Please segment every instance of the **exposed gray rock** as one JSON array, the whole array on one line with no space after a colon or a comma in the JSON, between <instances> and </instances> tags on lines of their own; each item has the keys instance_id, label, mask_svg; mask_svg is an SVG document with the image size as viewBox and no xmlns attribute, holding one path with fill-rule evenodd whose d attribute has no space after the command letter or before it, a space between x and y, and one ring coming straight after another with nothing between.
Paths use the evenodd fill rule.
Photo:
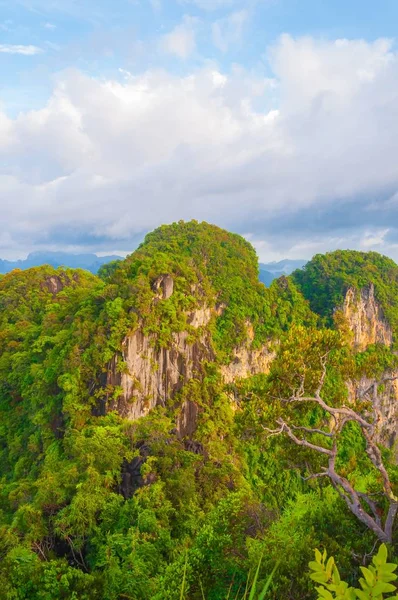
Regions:
<instances>
[{"instance_id":1,"label":"exposed gray rock","mask_svg":"<svg viewBox=\"0 0 398 600\"><path fill-rule=\"evenodd\" d=\"M177 421L177 430L180 437L188 437L192 436L196 429L199 410L197 403L188 400L183 403L181 407L181 412Z\"/></svg>"},{"instance_id":2,"label":"exposed gray rock","mask_svg":"<svg viewBox=\"0 0 398 600\"><path fill-rule=\"evenodd\" d=\"M209 329L205 327L224 310L222 305L215 307L203 306L191 312L187 317L188 324L199 331L194 341L186 331L174 334L171 345L166 348L157 348L155 337L145 336L141 327L124 339L122 353L114 356L109 365L106 382L108 386L119 388L119 396L115 399L108 397L107 410L115 410L124 417L134 420L146 415L157 405L165 405L191 379L201 380L204 375L204 362L215 360ZM392 342L392 330L374 294L374 288L372 284L359 291L348 289L342 309L353 334L353 342L358 350L364 350L369 344L380 343L390 346ZM275 348L267 345L260 348L253 348L254 333L251 325L248 321L246 342L234 350L234 358L230 364L221 366L222 376L226 384L260 373L268 373L272 362L276 355ZM398 382L389 380L385 385L380 398L380 424L378 428L380 441L391 447L397 441L398 405ZM177 418L176 431L180 437L187 439L192 436L197 426L199 407L195 402L186 399L181 407ZM173 292L173 278L168 275L163 275L154 282L154 289L160 298L167 299ZM372 381L365 378L358 382L348 382L350 402L358 402L365 386L369 386Z\"/></svg>"},{"instance_id":3,"label":"exposed gray rock","mask_svg":"<svg viewBox=\"0 0 398 600\"><path fill-rule=\"evenodd\" d=\"M203 375L203 361L214 359L211 343L206 335L191 343L186 332L174 334L171 348L157 348L154 339L143 334L140 328L124 340L122 356L115 355L109 366L107 384L121 387L121 393L118 399L110 402L110 408L117 411L123 416L133 420L145 415L157 405L165 405L168 399L181 389L186 382L193 378L201 379Z\"/></svg>"},{"instance_id":4,"label":"exposed gray rock","mask_svg":"<svg viewBox=\"0 0 398 600\"><path fill-rule=\"evenodd\" d=\"M392 448L398 444L398 378L398 372L390 371L386 371L380 379L363 377L358 381L352 381L348 382L349 402L355 404L359 402L363 402L366 398L372 401L374 411L376 415L376 435L378 441L387 447ZM373 394L375 390L378 394Z\"/></svg>"},{"instance_id":5,"label":"exposed gray rock","mask_svg":"<svg viewBox=\"0 0 398 600\"><path fill-rule=\"evenodd\" d=\"M122 353L114 356L109 365L106 380L106 385L120 390L117 399L108 397L107 410L115 410L124 417L133 420L146 415L157 405L164 405L191 379L201 380L204 375L204 363L215 359L210 333L206 328L212 318L221 314L224 307L220 305L213 308L204 305L189 314L187 320L191 327L199 330L203 328L204 332L193 341L187 332L174 333L171 347L158 348L153 337L145 336L141 327L124 339ZM253 332L248 323L248 339L244 346L235 350L235 358L232 363L221 368L222 375L226 383L261 372L268 372L274 355L268 348L252 349ZM176 425L179 437L190 437L196 429L199 409L196 403L188 400L181 406ZM159 279L159 290L164 281Z\"/></svg>"},{"instance_id":6,"label":"exposed gray rock","mask_svg":"<svg viewBox=\"0 0 398 600\"><path fill-rule=\"evenodd\" d=\"M162 275L156 279L153 283L153 289L158 295L162 299L166 299L170 298L173 293L174 289L174 281L171 275Z\"/></svg>"},{"instance_id":7,"label":"exposed gray rock","mask_svg":"<svg viewBox=\"0 0 398 600\"><path fill-rule=\"evenodd\" d=\"M64 284L58 276L50 276L45 280L44 284L50 292L54 295L58 294L64 288Z\"/></svg>"},{"instance_id":8,"label":"exposed gray rock","mask_svg":"<svg viewBox=\"0 0 398 600\"><path fill-rule=\"evenodd\" d=\"M251 323L246 322L247 338L246 343L239 347L234 349L234 356L233 361L229 364L221 367L221 372L225 383L231 383L236 380L246 378L261 373L269 373L270 366L276 355L275 351L271 349L268 345L263 346L260 348L253 348L254 332Z\"/></svg>"},{"instance_id":9,"label":"exposed gray rock","mask_svg":"<svg viewBox=\"0 0 398 600\"><path fill-rule=\"evenodd\" d=\"M386 318L382 309L375 296L374 286L371 284L358 291L351 288L347 290L343 306L343 311L353 335L353 343L357 350L363 351L370 345L378 343L391 347L393 339L392 330ZM364 392L385 379L384 385L378 385L377 402L377 411L378 419L376 429L377 440L391 449L397 442L398 436L398 381L394 379L398 374L386 370L379 380L364 377L357 381L351 381L347 383L349 394L349 401L354 404L363 400Z\"/></svg>"},{"instance_id":10,"label":"exposed gray rock","mask_svg":"<svg viewBox=\"0 0 398 600\"><path fill-rule=\"evenodd\" d=\"M357 348L361 350L374 343L380 343L390 347L392 343L392 331L380 305L375 298L373 283L358 291L351 288L347 290L343 306L343 312L354 335L354 343Z\"/></svg>"}]
</instances>

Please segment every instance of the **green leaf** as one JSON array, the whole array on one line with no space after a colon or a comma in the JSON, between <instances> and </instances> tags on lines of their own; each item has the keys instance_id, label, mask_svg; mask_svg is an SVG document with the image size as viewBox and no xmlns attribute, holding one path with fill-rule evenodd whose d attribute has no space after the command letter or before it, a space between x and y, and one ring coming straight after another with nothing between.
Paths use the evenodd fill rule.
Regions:
<instances>
[{"instance_id":1,"label":"green leaf","mask_svg":"<svg viewBox=\"0 0 398 600\"><path fill-rule=\"evenodd\" d=\"M254 578L249 596L249 600L254 600L255 592L256 592L257 582L261 565L262 559L263 557L261 556L259 560L258 564Z\"/></svg>"},{"instance_id":2,"label":"green leaf","mask_svg":"<svg viewBox=\"0 0 398 600\"><path fill-rule=\"evenodd\" d=\"M398 565L393 563L386 563L379 567L379 572L382 572L387 571L391 573L393 573L398 567Z\"/></svg>"},{"instance_id":3,"label":"green leaf","mask_svg":"<svg viewBox=\"0 0 398 600\"><path fill-rule=\"evenodd\" d=\"M364 567L360 567L361 570L366 580L366 583L371 587L374 585L375 581L375 577L374 575L368 568Z\"/></svg>"},{"instance_id":4,"label":"green leaf","mask_svg":"<svg viewBox=\"0 0 398 600\"><path fill-rule=\"evenodd\" d=\"M332 557L330 557L327 562L326 569L326 571L327 579L330 580L332 575L332 571L334 564L334 558Z\"/></svg>"},{"instance_id":5,"label":"green leaf","mask_svg":"<svg viewBox=\"0 0 398 600\"><path fill-rule=\"evenodd\" d=\"M337 585L339 585L341 581L341 580L340 576L339 571L336 565L334 563L333 574L333 583Z\"/></svg>"},{"instance_id":6,"label":"green leaf","mask_svg":"<svg viewBox=\"0 0 398 600\"><path fill-rule=\"evenodd\" d=\"M186 553L186 557L184 567L183 575L183 579L181 587L180 600L183 600L185 596L186 576L187 567L188 559L188 553Z\"/></svg>"},{"instance_id":7,"label":"green leaf","mask_svg":"<svg viewBox=\"0 0 398 600\"><path fill-rule=\"evenodd\" d=\"M388 555L387 547L383 542L380 547L377 556L380 561L381 559L381 564L386 563Z\"/></svg>"},{"instance_id":8,"label":"green leaf","mask_svg":"<svg viewBox=\"0 0 398 600\"><path fill-rule=\"evenodd\" d=\"M317 562L313 561L310 561L309 564L310 569L317 572L323 572L323 566Z\"/></svg>"},{"instance_id":9,"label":"green leaf","mask_svg":"<svg viewBox=\"0 0 398 600\"><path fill-rule=\"evenodd\" d=\"M317 563L322 564L322 556L319 550L317 549L315 549L315 559Z\"/></svg>"},{"instance_id":10,"label":"green leaf","mask_svg":"<svg viewBox=\"0 0 398 600\"><path fill-rule=\"evenodd\" d=\"M394 581L397 579L397 575L396 575L392 573L382 573L379 571L378 575L378 579L382 581L389 582Z\"/></svg>"},{"instance_id":11,"label":"green leaf","mask_svg":"<svg viewBox=\"0 0 398 600\"><path fill-rule=\"evenodd\" d=\"M334 600L334 598L332 594L329 591L322 587L320 587L316 588L320 598L324 598L326 600Z\"/></svg>"},{"instance_id":12,"label":"green leaf","mask_svg":"<svg viewBox=\"0 0 398 600\"><path fill-rule=\"evenodd\" d=\"M393 585L389 583L382 582L378 582L373 588L372 591L374 596L379 595L385 593L392 592L396 591L396 587Z\"/></svg>"},{"instance_id":13,"label":"green leaf","mask_svg":"<svg viewBox=\"0 0 398 600\"><path fill-rule=\"evenodd\" d=\"M261 592L258 598L258 600L264 600L268 590L270 586L275 573L279 565L279 561L275 566L267 580L262 591Z\"/></svg>"},{"instance_id":14,"label":"green leaf","mask_svg":"<svg viewBox=\"0 0 398 600\"><path fill-rule=\"evenodd\" d=\"M310 574L310 578L314 581L318 583L321 583L326 584L327 582L327 577L325 573L323 572L321 573L314 573Z\"/></svg>"}]
</instances>

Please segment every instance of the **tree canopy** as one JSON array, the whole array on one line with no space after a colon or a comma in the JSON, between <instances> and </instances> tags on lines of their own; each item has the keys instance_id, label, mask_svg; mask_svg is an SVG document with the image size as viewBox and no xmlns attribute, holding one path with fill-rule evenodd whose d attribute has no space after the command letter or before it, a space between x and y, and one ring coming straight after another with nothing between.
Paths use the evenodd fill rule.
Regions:
<instances>
[{"instance_id":1,"label":"tree canopy","mask_svg":"<svg viewBox=\"0 0 398 600\"><path fill-rule=\"evenodd\" d=\"M267 598L303 600L315 597L306 567L315 547L326 547L336 557L349 584L375 543L374 533L350 511L328 477L311 478L325 466L324 458L307 446L297 446L289 436L269 435L281 420L295 426L301 440L306 428L328 431L329 417L319 404L283 402L304 385L306 393L314 395L323 376L323 398L333 410L343 406L348 396L347 383L366 377L379 380L396 368L396 355L390 348L375 346L359 352L352 346L345 327L331 318L349 285L358 290L372 282L390 324L395 327L397 265L380 255L345 252L316 257L303 271L274 281L268 289L260 282L256 252L246 240L212 225L194 221L163 226L147 235L140 247L126 259L102 268L98 277L80 270L41 267L7 274L0 278L0 596L6 600L168 600L221 600L244 597L246 585L257 577L258 590L264 589L270 573L279 565L267 587ZM174 397L134 422L113 411L100 409L108 395L120 393L106 382L111 360L122 351L124 340L139 329L158 348L169 348L176 333L185 332L192 340L204 330L214 358L205 363L203 379L191 378ZM337 460L341 475L367 497L380 493L380 478L366 455L364 440L356 425L347 424L340 436ZM236 360L236 352L245 346L251 353L265 346L272 350L274 359L268 372L225 384L222 368ZM195 432L187 438L177 433L176 422L184 402L196 403L201 414ZM398 480L393 448L379 448L394 494ZM189 314L203 306L211 309L212 319L197 332L190 324ZM161 295L158 285L166 276L172 280L172 294ZM391 533L391 553L397 541L396 528ZM327 354L327 365L320 359Z\"/></svg>"}]
</instances>

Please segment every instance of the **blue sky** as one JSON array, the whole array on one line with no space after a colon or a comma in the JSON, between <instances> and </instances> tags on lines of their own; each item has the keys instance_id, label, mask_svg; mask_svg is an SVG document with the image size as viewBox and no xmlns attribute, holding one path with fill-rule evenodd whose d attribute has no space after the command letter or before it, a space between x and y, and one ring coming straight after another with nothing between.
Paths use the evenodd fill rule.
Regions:
<instances>
[{"instance_id":1,"label":"blue sky","mask_svg":"<svg viewBox=\"0 0 398 600\"><path fill-rule=\"evenodd\" d=\"M256 0L244 2L236 0L98 0L1 0L0 5L0 43L15 50L15 54L1 52L0 57L2 103L8 114L15 115L19 111L41 106L51 94L53 76L64 68L75 67L95 76L120 77L119 68L140 71L153 67L164 68L179 73L186 73L208 61L214 61L221 69L228 71L235 62L270 76L266 50L285 32L293 36L312 36L329 39L340 38L374 40L380 37L394 38L397 32L398 4L395 0L382 0L378 3L368 0ZM160 38L183 24L188 19L194 19L195 49L187 58L159 51L157 45ZM215 38L215 27L218 22L224 29L225 45ZM235 14L238 18L227 33L227 21ZM35 54L28 56L18 53L18 45L20 53L30 46Z\"/></svg>"},{"instance_id":2,"label":"blue sky","mask_svg":"<svg viewBox=\"0 0 398 600\"><path fill-rule=\"evenodd\" d=\"M395 227L398 181L396 105L398 64L395 41L398 10L397 1L315 0L113 0L0 0L0 207L5 228L0 233L0 257L17 258L40 248L106 252L131 250L144 233L162 223L189 217L208 220L242 233L254 243L262 259L295 258L338 247L352 247L378 250L398 258L398 231Z\"/></svg>"}]
</instances>

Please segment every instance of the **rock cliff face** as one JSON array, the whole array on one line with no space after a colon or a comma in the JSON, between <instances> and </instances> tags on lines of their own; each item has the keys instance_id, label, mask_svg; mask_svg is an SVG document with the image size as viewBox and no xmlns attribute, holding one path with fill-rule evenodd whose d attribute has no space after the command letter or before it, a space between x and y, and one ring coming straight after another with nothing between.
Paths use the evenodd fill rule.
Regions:
<instances>
[{"instance_id":1,"label":"rock cliff face","mask_svg":"<svg viewBox=\"0 0 398 600\"><path fill-rule=\"evenodd\" d=\"M275 357L275 352L270 349L266 346L255 350L248 345L234 350L234 359L230 364L221 367L221 373L226 384L227 383L231 383L236 380L249 377L261 373L268 373L272 362Z\"/></svg>"},{"instance_id":2,"label":"rock cliff face","mask_svg":"<svg viewBox=\"0 0 398 600\"><path fill-rule=\"evenodd\" d=\"M108 399L108 409L115 410L123 417L134 420L146 415L157 405L165 405L191 378L202 380L204 373L203 363L215 360L210 333L206 327L214 316L220 315L224 309L223 305L214 307L204 306L191 312L187 319L190 326L203 332L193 341L186 331L174 334L172 344L166 348L157 348L154 338L145 336L141 327L124 339L122 354L115 355L108 366L106 384L114 389L119 388L118 399ZM233 362L220 368L225 383L230 383L237 379L268 371L275 354L266 347L253 350L252 343L254 335L251 326L247 323L248 338L246 344L239 348L235 349ZM176 426L181 437L190 436L194 432L200 408L193 401L185 401L181 407ZM171 276L166 275L157 279L152 286L158 300L167 299L173 292L173 280Z\"/></svg>"},{"instance_id":3,"label":"rock cliff face","mask_svg":"<svg viewBox=\"0 0 398 600\"><path fill-rule=\"evenodd\" d=\"M121 393L119 398L110 404L110 408L117 411L126 418L133 420L145 415L157 405L163 405L179 391L186 382L193 378L201 379L203 375L203 362L215 359L209 335L205 333L193 342L189 341L188 332L174 333L172 345L167 348L157 349L154 338L144 336L142 329L138 328L136 332L124 339L122 355L114 357L109 366L107 381L108 385L121 387ZM205 324L211 318L212 312L208 309L204 308L191 314L191 325L197 328Z\"/></svg>"},{"instance_id":4,"label":"rock cliff face","mask_svg":"<svg viewBox=\"0 0 398 600\"><path fill-rule=\"evenodd\" d=\"M236 380L249 377L261 373L268 373L272 362L275 357L275 352L270 347L266 346L259 348L253 348L254 332L250 322L246 322L247 340L245 344L234 350L234 357L231 363L221 367L221 373L225 383L231 383Z\"/></svg>"},{"instance_id":5,"label":"rock cliff face","mask_svg":"<svg viewBox=\"0 0 398 600\"><path fill-rule=\"evenodd\" d=\"M372 344L379 343L389 346L392 344L392 330L384 315L383 310L375 298L374 289L373 284L363 288L359 292L351 288L347 290L343 306L343 312L354 335L354 343L358 350L363 350L368 346Z\"/></svg>"},{"instance_id":6,"label":"rock cliff face","mask_svg":"<svg viewBox=\"0 0 398 600\"><path fill-rule=\"evenodd\" d=\"M222 313L224 306L213 307L203 306L188 314L188 321L190 326L203 332L193 341L186 331L174 334L172 344L166 348L156 348L155 339L144 335L142 328L138 327L136 331L124 339L122 353L113 357L108 369L106 385L120 388L117 400L109 400L108 407L129 419L134 420L146 415L157 405L164 405L191 379L202 379L204 375L204 362L215 360L210 333L206 327L214 316ZM359 292L353 289L348 289L342 308L353 335L353 343L358 350L364 350L369 344L380 343L390 346L392 342L392 331L374 294L374 286L370 285ZM268 373L276 351L270 347L253 348L254 333L249 322L247 322L247 342L235 350L231 364L221 366L221 374L226 384L260 373ZM380 399L378 433L380 440L391 446L396 441L398 417L398 381L392 379L396 374L386 373L383 378L388 379L379 395ZM188 400L181 405L176 425L180 437L189 437L194 433L200 409L196 403ZM173 278L166 274L154 282L153 289L159 301L169 298L173 291ZM352 402L360 400L364 391L376 382L366 378L359 381L348 383L349 397Z\"/></svg>"},{"instance_id":7,"label":"rock cliff face","mask_svg":"<svg viewBox=\"0 0 398 600\"><path fill-rule=\"evenodd\" d=\"M164 405L191 379L201 379L204 374L203 366L205 361L213 361L215 358L209 333L205 328L215 313L219 315L222 308L214 309L203 307L191 313L189 317L189 324L196 329L203 328L205 332L192 343L186 331L173 335L173 344L168 348L157 349L154 339L145 336L141 328L125 338L121 355L115 355L109 365L106 382L108 386L120 388L120 394L116 400L109 400L108 404L109 410L115 410L123 417L134 420L146 415L157 405ZM237 379L268 371L275 354L266 347L255 349L251 349L251 337L249 332L248 341L244 346L236 349L234 359L230 364L220 367L225 383L230 383ZM182 437L192 435L195 429L200 408L193 402L187 401L182 404L177 423L177 430Z\"/></svg>"},{"instance_id":8,"label":"rock cliff face","mask_svg":"<svg viewBox=\"0 0 398 600\"><path fill-rule=\"evenodd\" d=\"M381 307L375 298L374 285L369 285L358 292L352 289L347 291L343 306L343 311L353 335L353 342L357 350L363 351L371 344L380 343L390 347L393 340L392 330L385 316ZM367 398L372 398L378 416L376 428L377 436L380 442L390 447L394 445L398 438L398 378L398 372L386 371L379 380L364 377L357 381L348 383L349 399L352 403L363 401L364 393L368 391ZM372 396L377 385L377 400Z\"/></svg>"},{"instance_id":9,"label":"rock cliff face","mask_svg":"<svg viewBox=\"0 0 398 600\"><path fill-rule=\"evenodd\" d=\"M394 371L386 371L380 380L364 377L357 381L348 383L349 399L351 403L362 402L367 399L372 402L376 416L376 434L379 442L388 447L393 447L398 440L398 372Z\"/></svg>"}]
</instances>

